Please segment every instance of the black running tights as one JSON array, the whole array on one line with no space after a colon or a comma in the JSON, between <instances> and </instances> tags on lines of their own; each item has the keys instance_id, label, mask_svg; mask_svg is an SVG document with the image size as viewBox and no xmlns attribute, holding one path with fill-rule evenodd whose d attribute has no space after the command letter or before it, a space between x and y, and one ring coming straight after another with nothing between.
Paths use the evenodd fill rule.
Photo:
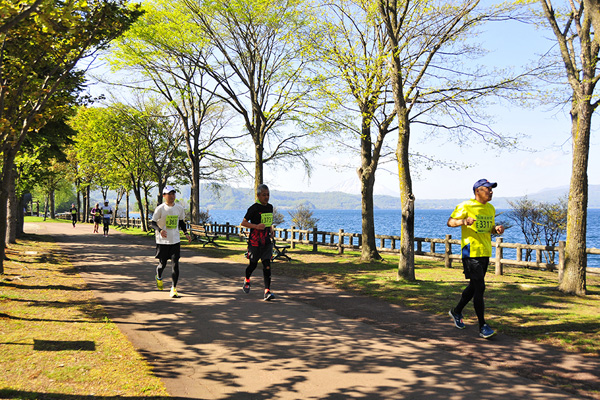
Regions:
<instances>
[{"instance_id":1,"label":"black running tights","mask_svg":"<svg viewBox=\"0 0 600 400\"><path fill-rule=\"evenodd\" d=\"M270 259L265 259L267 260L262 260L263 268L263 273L265 289L270 289L271 279ZM246 270L246 279L250 279L252 274L258 265L258 261L253 261L251 260Z\"/></svg>"},{"instance_id":2,"label":"black running tights","mask_svg":"<svg viewBox=\"0 0 600 400\"><path fill-rule=\"evenodd\" d=\"M176 287L178 281L179 275L179 259L172 261L172 287ZM164 270L168 261L168 259L164 260L159 260L159 264L157 265L156 272L158 277L161 278Z\"/></svg>"},{"instance_id":3,"label":"black running tights","mask_svg":"<svg viewBox=\"0 0 600 400\"><path fill-rule=\"evenodd\" d=\"M485 324L484 311L485 313L484 299L485 285L485 281L481 279L471 279L468 286L463 291L458 304L454 310L457 314L462 314L462 311L471 299L473 299L473 303L480 327Z\"/></svg>"}]
</instances>

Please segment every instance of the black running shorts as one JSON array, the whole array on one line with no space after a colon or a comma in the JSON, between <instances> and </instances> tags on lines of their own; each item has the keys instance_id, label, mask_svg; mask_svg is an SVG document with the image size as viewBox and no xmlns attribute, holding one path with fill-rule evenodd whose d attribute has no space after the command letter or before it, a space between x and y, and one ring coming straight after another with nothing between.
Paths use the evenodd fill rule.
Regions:
<instances>
[{"instance_id":1,"label":"black running shorts","mask_svg":"<svg viewBox=\"0 0 600 400\"><path fill-rule=\"evenodd\" d=\"M467 279L480 280L484 280L489 264L489 257L476 257L470 258L466 258L462 258L463 266L463 270L464 274Z\"/></svg>"},{"instance_id":2,"label":"black running shorts","mask_svg":"<svg viewBox=\"0 0 600 400\"><path fill-rule=\"evenodd\" d=\"M167 244L156 244L156 253L155 258L165 262L169 259L174 262L179 260L180 256L180 243L171 245Z\"/></svg>"},{"instance_id":3,"label":"black running shorts","mask_svg":"<svg viewBox=\"0 0 600 400\"><path fill-rule=\"evenodd\" d=\"M248 246L248 252L249 258L251 262L257 262L260 260L271 260L273 250L272 243L269 243L261 247L255 246Z\"/></svg>"}]
</instances>

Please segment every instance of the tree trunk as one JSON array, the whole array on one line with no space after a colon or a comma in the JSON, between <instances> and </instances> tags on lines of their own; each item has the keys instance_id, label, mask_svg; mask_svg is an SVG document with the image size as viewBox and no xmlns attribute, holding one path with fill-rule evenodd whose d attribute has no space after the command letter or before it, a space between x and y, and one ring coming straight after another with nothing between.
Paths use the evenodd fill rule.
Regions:
<instances>
[{"instance_id":1,"label":"tree trunk","mask_svg":"<svg viewBox=\"0 0 600 400\"><path fill-rule=\"evenodd\" d=\"M590 129L593 110L588 101L581 101L573 107L571 112L573 148L572 172L568 202L567 227L564 268L561 281L559 283L559 290L566 293L580 295L586 295L586 271L587 265L586 242L588 190L588 181L587 172L589 157Z\"/></svg>"},{"instance_id":2,"label":"tree trunk","mask_svg":"<svg viewBox=\"0 0 600 400\"><path fill-rule=\"evenodd\" d=\"M128 229L130 224L129 219L130 209L129 194L129 190L127 190L126 195L126 225Z\"/></svg>"},{"instance_id":3,"label":"tree trunk","mask_svg":"<svg viewBox=\"0 0 600 400\"><path fill-rule=\"evenodd\" d=\"M374 213L373 187L374 183L374 174L369 172L365 173L363 172L361 179L361 201L362 223L362 247L361 260L366 261L377 260L381 260L382 258L378 252L377 249L375 234Z\"/></svg>"},{"instance_id":4,"label":"tree trunk","mask_svg":"<svg viewBox=\"0 0 600 400\"><path fill-rule=\"evenodd\" d=\"M141 185L137 185L135 182L131 182L133 183L133 189L134 195L138 203L140 215L142 229L143 231L147 231L146 227L144 207L140 186Z\"/></svg>"},{"instance_id":5,"label":"tree trunk","mask_svg":"<svg viewBox=\"0 0 600 400\"><path fill-rule=\"evenodd\" d=\"M263 183L264 176L263 175L263 151L264 149L262 144L255 144L255 177L254 192L258 186Z\"/></svg>"},{"instance_id":6,"label":"tree trunk","mask_svg":"<svg viewBox=\"0 0 600 400\"><path fill-rule=\"evenodd\" d=\"M15 189L15 185L16 171L12 167L8 174L8 184L7 189L8 193L7 216L6 224L7 222L6 243L9 244L15 244L17 235L17 224L18 202L16 196Z\"/></svg>"},{"instance_id":7,"label":"tree trunk","mask_svg":"<svg viewBox=\"0 0 600 400\"><path fill-rule=\"evenodd\" d=\"M17 238L22 238L24 234L24 220L26 203L23 195L19 196L19 201L17 207L17 215L16 234Z\"/></svg>"},{"instance_id":8,"label":"tree trunk","mask_svg":"<svg viewBox=\"0 0 600 400\"><path fill-rule=\"evenodd\" d=\"M199 157L197 156L193 158L192 169L192 180L191 187L190 210L190 215L192 223L197 224L199 223L200 197L201 187L200 178L200 174ZM196 148L196 154L200 151Z\"/></svg>"},{"instance_id":9,"label":"tree trunk","mask_svg":"<svg viewBox=\"0 0 600 400\"><path fill-rule=\"evenodd\" d=\"M145 202L144 207L145 215L142 219L142 227L143 231L148 231L147 220L147 216L149 216L149 205L148 196L149 194L147 188L144 188L144 198Z\"/></svg>"},{"instance_id":10,"label":"tree trunk","mask_svg":"<svg viewBox=\"0 0 600 400\"><path fill-rule=\"evenodd\" d=\"M76 180L76 206L78 214L77 218L75 218L79 221L81 221L81 196L81 192L80 181L78 177Z\"/></svg>"},{"instance_id":11,"label":"tree trunk","mask_svg":"<svg viewBox=\"0 0 600 400\"><path fill-rule=\"evenodd\" d=\"M409 165L409 148L410 128L406 109L398 110L399 130L399 135L396 153L398 165L401 203L402 207L401 238L399 263L398 270L398 278L413 281L415 280L414 261L414 202L415 198L412 189L412 184Z\"/></svg>"},{"instance_id":12,"label":"tree trunk","mask_svg":"<svg viewBox=\"0 0 600 400\"><path fill-rule=\"evenodd\" d=\"M56 190L52 189L49 195L50 203L50 217L51 219L55 219L55 191Z\"/></svg>"},{"instance_id":13,"label":"tree trunk","mask_svg":"<svg viewBox=\"0 0 600 400\"><path fill-rule=\"evenodd\" d=\"M8 188L9 174L4 173L2 176L2 183L0 187L0 221L7 221L8 213L8 199L9 193ZM6 247L7 225L6 223L0 223L0 241L0 275L4 273L4 261L6 258ZM4 153L2 171L9 171L13 169L14 155L9 151Z\"/></svg>"}]
</instances>

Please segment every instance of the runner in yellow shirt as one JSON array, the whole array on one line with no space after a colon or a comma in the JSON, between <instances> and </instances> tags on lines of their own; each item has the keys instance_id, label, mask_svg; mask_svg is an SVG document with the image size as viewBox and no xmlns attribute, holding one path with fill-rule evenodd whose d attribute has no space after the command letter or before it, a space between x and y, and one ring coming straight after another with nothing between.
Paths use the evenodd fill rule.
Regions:
<instances>
[{"instance_id":1,"label":"runner in yellow shirt","mask_svg":"<svg viewBox=\"0 0 600 400\"><path fill-rule=\"evenodd\" d=\"M484 303L485 277L489 264L489 259L492 255L491 232L501 234L505 231L503 225L495 225L495 208L489 203L492 199L493 193L493 188L497 187L497 183L490 182L486 179L480 179L472 186L476 198L460 203L454 210L447 222L448 227L461 227L461 249L464 273L466 278L470 280L469 285L465 288L457 305L449 311L455 325L458 329L464 329L465 325L463 321L462 311L469 301L473 299L474 308L478 319L480 336L487 339L495 335L495 331L486 323L484 315L485 307Z\"/></svg>"}]
</instances>

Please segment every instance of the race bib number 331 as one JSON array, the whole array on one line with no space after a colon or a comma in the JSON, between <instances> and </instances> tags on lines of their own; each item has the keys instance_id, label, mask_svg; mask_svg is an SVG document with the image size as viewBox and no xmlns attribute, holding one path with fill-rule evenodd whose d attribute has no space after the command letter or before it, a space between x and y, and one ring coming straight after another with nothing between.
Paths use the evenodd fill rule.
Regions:
<instances>
[{"instance_id":1,"label":"race bib number 331","mask_svg":"<svg viewBox=\"0 0 600 400\"><path fill-rule=\"evenodd\" d=\"M478 233L486 233L491 231L494 226L494 216L477 215L476 218L475 224L475 228Z\"/></svg>"}]
</instances>

